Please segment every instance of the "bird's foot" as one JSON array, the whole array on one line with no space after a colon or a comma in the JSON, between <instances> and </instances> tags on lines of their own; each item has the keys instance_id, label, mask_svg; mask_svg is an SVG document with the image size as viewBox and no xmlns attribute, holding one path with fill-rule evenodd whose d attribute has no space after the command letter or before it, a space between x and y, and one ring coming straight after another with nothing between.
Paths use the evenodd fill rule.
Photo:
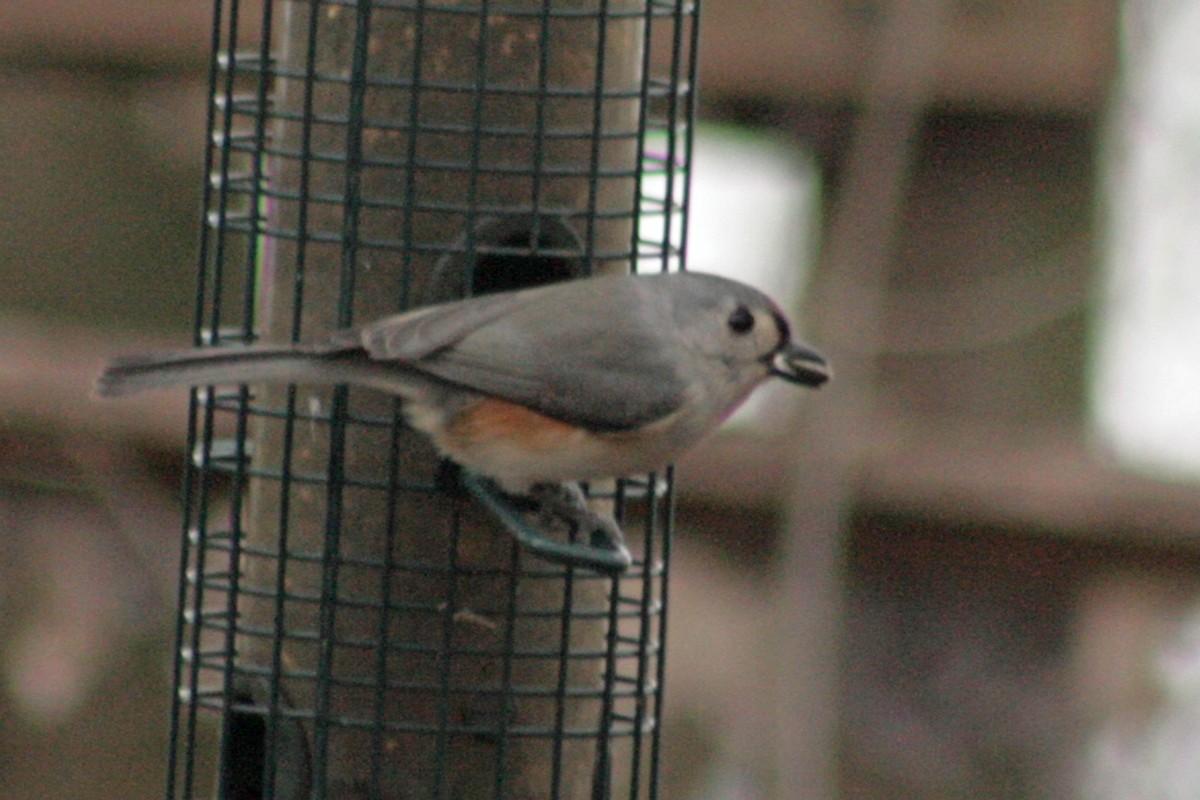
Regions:
<instances>
[{"instance_id":1,"label":"bird's foot","mask_svg":"<svg viewBox=\"0 0 1200 800\"><path fill-rule=\"evenodd\" d=\"M588 507L584 493L577 483L560 484L537 484L531 490L529 496L538 503L539 522L551 527L556 519L568 524L573 542L583 540L591 547L601 551L624 553L627 560L632 560L624 543L623 532L612 517L597 513Z\"/></svg>"},{"instance_id":2,"label":"bird's foot","mask_svg":"<svg viewBox=\"0 0 1200 800\"><path fill-rule=\"evenodd\" d=\"M496 487L493 483L465 470L462 484L493 513L524 549L539 557L557 563L588 568L611 574L623 572L632 564L632 557L624 542L623 533L615 521L588 508L584 494L577 484L537 484L524 496L507 494ZM560 530L565 526L568 542L549 537L546 532ZM532 524L527 514L534 514Z\"/></svg>"}]
</instances>

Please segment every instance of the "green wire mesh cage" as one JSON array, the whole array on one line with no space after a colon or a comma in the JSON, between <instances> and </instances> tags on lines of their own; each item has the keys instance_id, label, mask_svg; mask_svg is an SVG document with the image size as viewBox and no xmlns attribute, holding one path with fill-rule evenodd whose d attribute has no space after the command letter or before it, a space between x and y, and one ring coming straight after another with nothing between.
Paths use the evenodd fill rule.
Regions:
<instances>
[{"instance_id":1,"label":"green wire mesh cage","mask_svg":"<svg viewBox=\"0 0 1200 800\"><path fill-rule=\"evenodd\" d=\"M634 564L619 576L547 561L527 552L405 425L396 400L364 389L255 386L194 392L191 418L168 798L655 798L657 785L672 491L670 471L586 487L592 502L614 515L630 540ZM419 304L614 270L682 269L696 27L692 4L646 0L443 0L215 0L208 146L196 308L195 344L216 347L258 340L300 341Z\"/></svg>"}]
</instances>

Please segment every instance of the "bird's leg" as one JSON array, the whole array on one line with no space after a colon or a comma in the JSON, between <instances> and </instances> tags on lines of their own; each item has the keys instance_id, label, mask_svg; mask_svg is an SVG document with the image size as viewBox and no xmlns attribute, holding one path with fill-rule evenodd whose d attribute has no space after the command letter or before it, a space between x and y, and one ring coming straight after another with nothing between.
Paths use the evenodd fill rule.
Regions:
<instances>
[{"instance_id":1,"label":"bird's leg","mask_svg":"<svg viewBox=\"0 0 1200 800\"><path fill-rule=\"evenodd\" d=\"M632 557L623 540L623 534L613 519L596 513L588 508L582 490L575 484L537 484L525 495L513 495L500 490L493 482L467 470L461 472L462 486L493 514L527 552L552 562L594 569L606 573L621 573L631 565ZM565 523L574 539L584 540L564 542L550 538L545 531L560 529ZM532 521L528 514L536 514Z\"/></svg>"},{"instance_id":2,"label":"bird's leg","mask_svg":"<svg viewBox=\"0 0 1200 800\"><path fill-rule=\"evenodd\" d=\"M545 483L533 486L528 495L539 503L538 511L543 524L552 524L554 517L568 523L575 535L596 549L626 552L623 533L613 518L595 512L588 507L584 493L578 484L573 482L561 484Z\"/></svg>"}]
</instances>

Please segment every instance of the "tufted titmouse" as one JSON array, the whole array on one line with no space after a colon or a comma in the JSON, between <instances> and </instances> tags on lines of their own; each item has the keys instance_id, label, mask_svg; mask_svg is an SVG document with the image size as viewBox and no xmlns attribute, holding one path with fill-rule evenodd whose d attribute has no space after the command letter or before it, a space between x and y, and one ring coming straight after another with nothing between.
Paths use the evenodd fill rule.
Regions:
<instances>
[{"instance_id":1,"label":"tufted titmouse","mask_svg":"<svg viewBox=\"0 0 1200 800\"><path fill-rule=\"evenodd\" d=\"M644 275L606 275L429 306L388 317L311 344L235 346L127 356L114 360L98 379L97 393L116 396L158 387L280 381L302 384L355 384L401 396L410 426L428 435L443 455L470 471L494 480L507 492L523 495L542 485L620 476L657 469L672 461L718 425L760 384L772 376L815 388L829 379L827 364L818 352L792 339L786 318L776 304L752 287L724 278L694 272Z\"/></svg>"}]
</instances>

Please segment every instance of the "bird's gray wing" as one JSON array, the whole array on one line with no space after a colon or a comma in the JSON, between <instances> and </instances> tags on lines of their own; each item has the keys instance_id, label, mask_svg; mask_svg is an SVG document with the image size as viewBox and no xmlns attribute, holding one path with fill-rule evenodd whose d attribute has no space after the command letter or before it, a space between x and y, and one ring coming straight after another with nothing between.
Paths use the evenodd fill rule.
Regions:
<instances>
[{"instance_id":1,"label":"bird's gray wing","mask_svg":"<svg viewBox=\"0 0 1200 800\"><path fill-rule=\"evenodd\" d=\"M686 388L656 326L671 327L659 296L645 291L636 279L579 281L522 292L483 296L466 303L443 304L381 321L362 331L362 343L374 360L397 360L437 378L531 408L549 416L594 430L617 431L634 429L669 415L681 406ZM598 308L621 310L602 319L586 312ZM605 303L596 304L594 292L607 292Z\"/></svg>"},{"instance_id":2,"label":"bird's gray wing","mask_svg":"<svg viewBox=\"0 0 1200 800\"><path fill-rule=\"evenodd\" d=\"M528 301L524 293L516 292L482 296L424 307L380 319L367 325L355 332L360 344L374 360L414 363L438 351L455 345L474 332L512 313Z\"/></svg>"}]
</instances>

